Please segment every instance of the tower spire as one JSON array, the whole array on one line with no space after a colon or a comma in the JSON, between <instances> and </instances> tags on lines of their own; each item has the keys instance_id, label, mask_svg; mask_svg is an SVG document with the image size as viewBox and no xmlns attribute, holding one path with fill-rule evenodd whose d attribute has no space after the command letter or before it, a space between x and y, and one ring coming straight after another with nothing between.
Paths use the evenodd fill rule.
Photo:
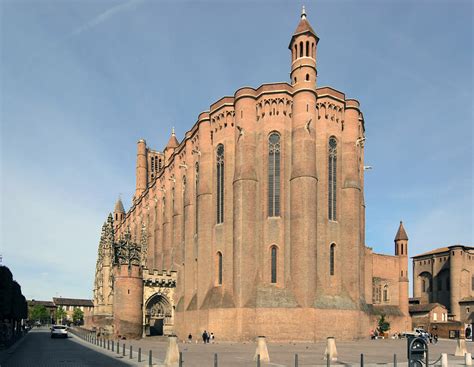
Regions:
<instances>
[{"instance_id":1,"label":"tower spire","mask_svg":"<svg viewBox=\"0 0 474 367\"><path fill-rule=\"evenodd\" d=\"M304 5L302 6L301 19L306 19L306 14L305 7Z\"/></svg>"}]
</instances>

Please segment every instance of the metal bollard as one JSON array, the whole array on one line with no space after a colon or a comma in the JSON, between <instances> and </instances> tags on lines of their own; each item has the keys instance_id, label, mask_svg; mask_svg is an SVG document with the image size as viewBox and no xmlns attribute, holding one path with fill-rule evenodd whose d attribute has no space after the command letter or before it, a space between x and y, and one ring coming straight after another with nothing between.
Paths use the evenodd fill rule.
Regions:
<instances>
[{"instance_id":1,"label":"metal bollard","mask_svg":"<svg viewBox=\"0 0 474 367\"><path fill-rule=\"evenodd\" d=\"M114 351L114 347L115 343L112 339L111 344L111 349L113 353Z\"/></svg>"},{"instance_id":2,"label":"metal bollard","mask_svg":"<svg viewBox=\"0 0 474 367\"><path fill-rule=\"evenodd\" d=\"M126 354L125 351L125 343L123 343L123 356L124 358Z\"/></svg>"},{"instance_id":3,"label":"metal bollard","mask_svg":"<svg viewBox=\"0 0 474 367\"><path fill-rule=\"evenodd\" d=\"M295 362L294 366L297 367L298 367L298 363L299 365L298 360L298 354L295 354Z\"/></svg>"},{"instance_id":4,"label":"metal bollard","mask_svg":"<svg viewBox=\"0 0 474 367\"><path fill-rule=\"evenodd\" d=\"M107 343L107 350L110 350L110 341L108 338Z\"/></svg>"},{"instance_id":5,"label":"metal bollard","mask_svg":"<svg viewBox=\"0 0 474 367\"><path fill-rule=\"evenodd\" d=\"M218 367L218 357L216 352L214 355L214 367Z\"/></svg>"},{"instance_id":6,"label":"metal bollard","mask_svg":"<svg viewBox=\"0 0 474 367\"><path fill-rule=\"evenodd\" d=\"M178 366L181 367L183 366L183 363L182 352L179 352L179 361Z\"/></svg>"},{"instance_id":7,"label":"metal bollard","mask_svg":"<svg viewBox=\"0 0 474 367\"><path fill-rule=\"evenodd\" d=\"M138 362L141 362L141 348L139 348L138 351Z\"/></svg>"},{"instance_id":8,"label":"metal bollard","mask_svg":"<svg viewBox=\"0 0 474 367\"><path fill-rule=\"evenodd\" d=\"M396 367L397 367L397 356L398 355L394 354L393 361L393 366Z\"/></svg>"},{"instance_id":9,"label":"metal bollard","mask_svg":"<svg viewBox=\"0 0 474 367\"><path fill-rule=\"evenodd\" d=\"M260 367L260 354L258 354L257 357L257 367Z\"/></svg>"},{"instance_id":10,"label":"metal bollard","mask_svg":"<svg viewBox=\"0 0 474 367\"><path fill-rule=\"evenodd\" d=\"M329 352L326 356L327 363L326 366L329 367L330 367L330 357Z\"/></svg>"},{"instance_id":11,"label":"metal bollard","mask_svg":"<svg viewBox=\"0 0 474 367\"><path fill-rule=\"evenodd\" d=\"M360 356L360 366L363 367L364 365L364 356L362 353Z\"/></svg>"},{"instance_id":12,"label":"metal bollard","mask_svg":"<svg viewBox=\"0 0 474 367\"><path fill-rule=\"evenodd\" d=\"M117 354L120 354L120 345L118 339L117 342Z\"/></svg>"},{"instance_id":13,"label":"metal bollard","mask_svg":"<svg viewBox=\"0 0 474 367\"><path fill-rule=\"evenodd\" d=\"M129 354L129 358L132 359L132 345L130 345Z\"/></svg>"},{"instance_id":14,"label":"metal bollard","mask_svg":"<svg viewBox=\"0 0 474 367\"><path fill-rule=\"evenodd\" d=\"M150 349L149 354L149 367L152 367L153 363L152 362L152 352Z\"/></svg>"}]
</instances>

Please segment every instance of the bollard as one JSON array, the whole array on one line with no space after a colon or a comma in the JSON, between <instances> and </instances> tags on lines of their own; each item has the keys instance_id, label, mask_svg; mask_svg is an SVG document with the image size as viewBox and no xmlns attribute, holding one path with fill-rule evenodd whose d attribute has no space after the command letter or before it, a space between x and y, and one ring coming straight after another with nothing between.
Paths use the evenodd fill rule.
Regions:
<instances>
[{"instance_id":1,"label":"bollard","mask_svg":"<svg viewBox=\"0 0 474 367\"><path fill-rule=\"evenodd\" d=\"M214 367L218 367L218 360L217 353L215 353L214 356Z\"/></svg>"},{"instance_id":2,"label":"bollard","mask_svg":"<svg viewBox=\"0 0 474 367\"><path fill-rule=\"evenodd\" d=\"M117 354L120 354L120 345L118 339L117 342Z\"/></svg>"},{"instance_id":3,"label":"bollard","mask_svg":"<svg viewBox=\"0 0 474 367\"><path fill-rule=\"evenodd\" d=\"M394 354L393 361L393 366L396 367L397 367L397 356L398 355Z\"/></svg>"},{"instance_id":4,"label":"bollard","mask_svg":"<svg viewBox=\"0 0 474 367\"><path fill-rule=\"evenodd\" d=\"M298 367L298 354L295 354L295 367Z\"/></svg>"},{"instance_id":5,"label":"bollard","mask_svg":"<svg viewBox=\"0 0 474 367\"><path fill-rule=\"evenodd\" d=\"M170 335L168 338L168 345L164 362L162 363L166 366L175 366L178 361L179 363L180 355L180 354L177 341L177 336L175 335Z\"/></svg>"},{"instance_id":6,"label":"bollard","mask_svg":"<svg viewBox=\"0 0 474 367\"><path fill-rule=\"evenodd\" d=\"M150 349L149 354L149 367L151 367L153 363L152 362L152 352Z\"/></svg>"},{"instance_id":7,"label":"bollard","mask_svg":"<svg viewBox=\"0 0 474 367\"><path fill-rule=\"evenodd\" d=\"M138 362L141 362L141 348L139 348L138 351Z\"/></svg>"},{"instance_id":8,"label":"bollard","mask_svg":"<svg viewBox=\"0 0 474 367\"><path fill-rule=\"evenodd\" d=\"M257 346L256 351L254 356L254 360L256 360L258 354L260 357L260 361L265 362L270 362L270 359L266 342L266 340L265 336L258 336L257 341Z\"/></svg>"},{"instance_id":9,"label":"bollard","mask_svg":"<svg viewBox=\"0 0 474 367\"><path fill-rule=\"evenodd\" d=\"M130 345L129 354L129 358L132 359L132 345Z\"/></svg>"},{"instance_id":10,"label":"bollard","mask_svg":"<svg viewBox=\"0 0 474 367\"><path fill-rule=\"evenodd\" d=\"M260 367L260 354L257 354L257 367Z\"/></svg>"},{"instance_id":11,"label":"bollard","mask_svg":"<svg viewBox=\"0 0 474 367\"><path fill-rule=\"evenodd\" d=\"M465 353L465 365L468 366L472 366L472 358L471 353Z\"/></svg>"},{"instance_id":12,"label":"bollard","mask_svg":"<svg viewBox=\"0 0 474 367\"><path fill-rule=\"evenodd\" d=\"M364 356L362 353L360 356L360 366L363 367L364 365Z\"/></svg>"},{"instance_id":13,"label":"bollard","mask_svg":"<svg viewBox=\"0 0 474 367\"><path fill-rule=\"evenodd\" d=\"M442 353L441 356L441 367L449 367L448 364L448 358L447 353Z\"/></svg>"},{"instance_id":14,"label":"bollard","mask_svg":"<svg viewBox=\"0 0 474 367\"><path fill-rule=\"evenodd\" d=\"M327 342L326 347L325 354L326 358L328 355L330 359L332 361L337 361L337 350L336 346L335 339L334 337L327 337Z\"/></svg>"},{"instance_id":15,"label":"bollard","mask_svg":"<svg viewBox=\"0 0 474 367\"><path fill-rule=\"evenodd\" d=\"M329 354L326 354L326 360L327 362L326 366L329 367L330 367L330 358Z\"/></svg>"},{"instance_id":16,"label":"bollard","mask_svg":"<svg viewBox=\"0 0 474 367\"><path fill-rule=\"evenodd\" d=\"M457 339L457 344L455 354L455 356L459 356L464 357L465 353L467 353L465 340L463 339Z\"/></svg>"},{"instance_id":17,"label":"bollard","mask_svg":"<svg viewBox=\"0 0 474 367\"><path fill-rule=\"evenodd\" d=\"M123 343L123 354L122 352L123 356L124 358L126 354L125 349L125 343Z\"/></svg>"},{"instance_id":18,"label":"bollard","mask_svg":"<svg viewBox=\"0 0 474 367\"><path fill-rule=\"evenodd\" d=\"M111 349L113 353L114 351L114 347L115 343L112 339L111 344Z\"/></svg>"},{"instance_id":19,"label":"bollard","mask_svg":"<svg viewBox=\"0 0 474 367\"><path fill-rule=\"evenodd\" d=\"M110 341L108 338L107 343L107 350L110 350Z\"/></svg>"},{"instance_id":20,"label":"bollard","mask_svg":"<svg viewBox=\"0 0 474 367\"><path fill-rule=\"evenodd\" d=\"M183 363L182 352L179 352L179 362L178 360L179 364L178 362L179 367L182 367L183 365Z\"/></svg>"}]
</instances>

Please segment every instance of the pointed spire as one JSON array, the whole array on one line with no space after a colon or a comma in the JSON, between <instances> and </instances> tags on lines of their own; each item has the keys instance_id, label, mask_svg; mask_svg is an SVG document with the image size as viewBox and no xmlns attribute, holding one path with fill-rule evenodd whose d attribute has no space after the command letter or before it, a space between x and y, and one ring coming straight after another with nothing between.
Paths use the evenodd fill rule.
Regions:
<instances>
[{"instance_id":1,"label":"pointed spire","mask_svg":"<svg viewBox=\"0 0 474 367\"><path fill-rule=\"evenodd\" d=\"M114 208L114 213L125 213L124 207L122 202L121 199L120 194Z\"/></svg>"},{"instance_id":2,"label":"pointed spire","mask_svg":"<svg viewBox=\"0 0 474 367\"><path fill-rule=\"evenodd\" d=\"M165 149L172 149L176 148L179 144L179 143L176 137L174 127L172 129L172 133Z\"/></svg>"},{"instance_id":3,"label":"pointed spire","mask_svg":"<svg viewBox=\"0 0 474 367\"><path fill-rule=\"evenodd\" d=\"M402 221L400 221L400 223L395 239L395 241L404 240L408 240L408 237L403 225Z\"/></svg>"},{"instance_id":4,"label":"pointed spire","mask_svg":"<svg viewBox=\"0 0 474 367\"><path fill-rule=\"evenodd\" d=\"M319 40L319 39L316 33L311 26L308 20L307 21L307 16L305 7L303 5L301 13L301 19L294 33L290 42L290 47L291 49L291 44L295 37L301 34L309 33L313 35L316 39L316 44Z\"/></svg>"},{"instance_id":5,"label":"pointed spire","mask_svg":"<svg viewBox=\"0 0 474 367\"><path fill-rule=\"evenodd\" d=\"M306 14L305 7L304 5L302 6L301 19L306 19Z\"/></svg>"}]
</instances>

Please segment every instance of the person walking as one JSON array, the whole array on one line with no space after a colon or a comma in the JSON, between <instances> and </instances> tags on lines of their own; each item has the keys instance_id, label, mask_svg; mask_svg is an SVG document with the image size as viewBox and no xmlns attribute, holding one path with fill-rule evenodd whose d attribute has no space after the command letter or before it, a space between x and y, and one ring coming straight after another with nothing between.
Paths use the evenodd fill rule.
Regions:
<instances>
[{"instance_id":1,"label":"person walking","mask_svg":"<svg viewBox=\"0 0 474 367\"><path fill-rule=\"evenodd\" d=\"M206 344L207 340L207 332L205 329L202 335L203 343Z\"/></svg>"},{"instance_id":2,"label":"person walking","mask_svg":"<svg viewBox=\"0 0 474 367\"><path fill-rule=\"evenodd\" d=\"M213 332L211 332L210 339L211 339L211 343L214 344L214 336Z\"/></svg>"},{"instance_id":3,"label":"person walking","mask_svg":"<svg viewBox=\"0 0 474 367\"><path fill-rule=\"evenodd\" d=\"M191 332L188 336L188 342L191 343L192 343L192 336Z\"/></svg>"}]
</instances>

